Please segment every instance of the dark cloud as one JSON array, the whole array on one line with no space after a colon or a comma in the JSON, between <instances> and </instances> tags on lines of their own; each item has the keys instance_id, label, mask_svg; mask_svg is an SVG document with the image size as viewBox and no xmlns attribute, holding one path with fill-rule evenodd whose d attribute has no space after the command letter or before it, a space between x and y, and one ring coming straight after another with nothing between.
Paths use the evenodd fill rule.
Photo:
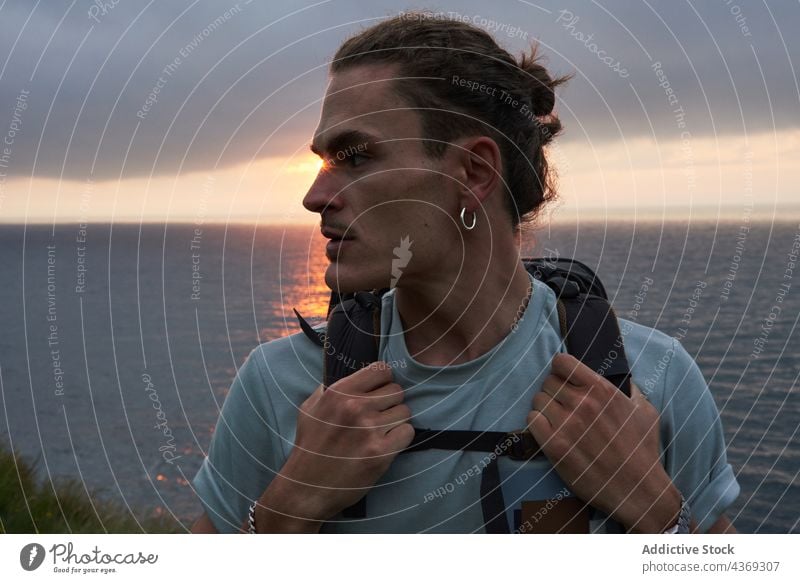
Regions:
<instances>
[{"instance_id":1,"label":"dark cloud","mask_svg":"<svg viewBox=\"0 0 800 583\"><path fill-rule=\"evenodd\" d=\"M315 126L326 81L325 64L343 39L375 19L419 6L403 2L333 1L302 4L295 2L189 2L79 1L68 11L68 3L6 1L0 12L0 54L9 57L0 66L0 127L15 127L7 174L106 179L202 169L261 157L287 154L305 146ZM694 136L769 131L800 124L796 65L800 42L792 32L800 22L800 5L787 3L759 4L724 2L684 4L617 2L605 6L577 1L564 14L565 5L556 2L442 3L435 8L493 28L496 39L517 53L538 37L554 72L577 74L561 95L560 111L567 127L566 140L613 141L654 134L657 139L674 139L686 128ZM675 99L685 113L681 129L675 113ZM662 85L666 78L674 94L672 105ZM28 91L23 112L16 98ZM156 90L155 102L147 97Z\"/></svg>"}]
</instances>

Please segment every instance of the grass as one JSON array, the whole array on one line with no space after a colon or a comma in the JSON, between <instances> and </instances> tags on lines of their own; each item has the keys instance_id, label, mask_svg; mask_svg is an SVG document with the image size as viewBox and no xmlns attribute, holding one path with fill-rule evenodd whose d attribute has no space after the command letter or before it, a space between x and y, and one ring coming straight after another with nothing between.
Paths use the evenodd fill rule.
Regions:
<instances>
[{"instance_id":1,"label":"grass","mask_svg":"<svg viewBox=\"0 0 800 583\"><path fill-rule=\"evenodd\" d=\"M37 480L36 463L26 460L0 440L0 533L158 533L186 532L174 519L133 514L124 504L101 499L97 492L87 491L81 481L76 479L58 479L51 482Z\"/></svg>"}]
</instances>

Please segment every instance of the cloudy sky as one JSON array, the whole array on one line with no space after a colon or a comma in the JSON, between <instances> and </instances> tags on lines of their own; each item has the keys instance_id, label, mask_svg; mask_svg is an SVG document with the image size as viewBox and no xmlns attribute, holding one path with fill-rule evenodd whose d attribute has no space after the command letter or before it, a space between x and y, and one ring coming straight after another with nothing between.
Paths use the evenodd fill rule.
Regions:
<instances>
[{"instance_id":1,"label":"cloudy sky","mask_svg":"<svg viewBox=\"0 0 800 583\"><path fill-rule=\"evenodd\" d=\"M798 84L800 5L796 2L703 1L531 2L520 0L419 3L386 0L149 2L136 0L6 1L0 3L0 221L137 220L206 220L315 221L299 204L318 167L307 147L317 122L327 78L326 64L341 41L385 16L416 9L446 13L490 30L498 41L516 55L537 39L554 73L575 73L574 79L560 93L557 107L567 130L551 152L560 176L561 216L738 216L750 212L785 217L797 212L800 163L800 89Z\"/></svg>"}]
</instances>

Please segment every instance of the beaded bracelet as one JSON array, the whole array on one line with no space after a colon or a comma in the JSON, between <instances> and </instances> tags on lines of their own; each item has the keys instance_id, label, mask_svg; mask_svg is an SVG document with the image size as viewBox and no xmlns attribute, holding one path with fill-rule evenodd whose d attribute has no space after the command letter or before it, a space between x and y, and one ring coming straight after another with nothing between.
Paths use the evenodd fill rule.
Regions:
<instances>
[{"instance_id":1,"label":"beaded bracelet","mask_svg":"<svg viewBox=\"0 0 800 583\"><path fill-rule=\"evenodd\" d=\"M664 534L690 534L691 512L689 505L681 493L681 507L678 520L674 526L664 532Z\"/></svg>"},{"instance_id":2,"label":"beaded bracelet","mask_svg":"<svg viewBox=\"0 0 800 583\"><path fill-rule=\"evenodd\" d=\"M258 501L254 501L251 505L249 509L248 518L248 534L256 534L257 532L255 524L255 513L257 502Z\"/></svg>"}]
</instances>

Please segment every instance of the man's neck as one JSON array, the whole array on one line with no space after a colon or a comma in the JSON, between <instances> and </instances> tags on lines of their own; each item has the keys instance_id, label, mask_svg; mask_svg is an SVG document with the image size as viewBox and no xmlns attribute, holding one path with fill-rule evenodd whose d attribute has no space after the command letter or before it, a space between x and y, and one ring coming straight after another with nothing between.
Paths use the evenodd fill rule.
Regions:
<instances>
[{"instance_id":1,"label":"man's neck","mask_svg":"<svg viewBox=\"0 0 800 583\"><path fill-rule=\"evenodd\" d=\"M400 316L409 353L414 359L424 364L438 366L452 365L471 361L488 352L507 336L524 311L532 288L530 278L516 252L496 261L471 261L458 273L458 265L453 266L456 271L449 277L441 274L424 282L417 282L412 286L397 287L395 299Z\"/></svg>"}]
</instances>

